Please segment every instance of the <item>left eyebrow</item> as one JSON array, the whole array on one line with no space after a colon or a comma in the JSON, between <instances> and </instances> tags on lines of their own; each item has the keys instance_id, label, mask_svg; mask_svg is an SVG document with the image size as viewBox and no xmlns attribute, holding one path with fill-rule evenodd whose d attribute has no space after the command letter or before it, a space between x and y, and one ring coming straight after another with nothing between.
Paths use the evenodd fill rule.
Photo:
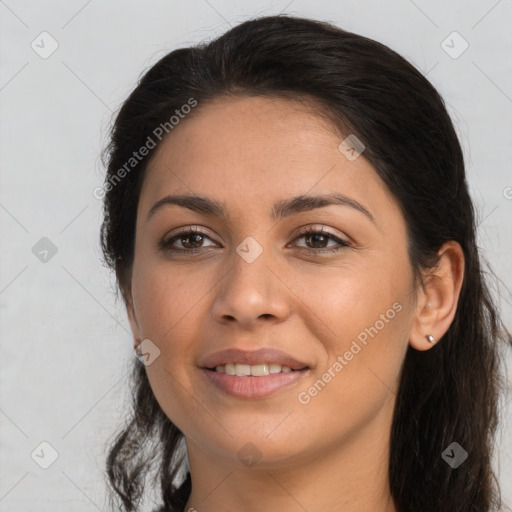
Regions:
<instances>
[{"instance_id":1,"label":"left eyebrow","mask_svg":"<svg viewBox=\"0 0 512 512\"><path fill-rule=\"evenodd\" d=\"M280 219L298 213L314 209L332 205L339 205L351 207L362 213L375 223L373 215L361 204L352 198L339 194L326 194L328 195L310 196L302 195L294 198L276 202L272 209L272 219Z\"/></svg>"},{"instance_id":2,"label":"left eyebrow","mask_svg":"<svg viewBox=\"0 0 512 512\"><path fill-rule=\"evenodd\" d=\"M272 219L279 220L294 214L332 205L348 206L362 213L375 223L375 219L368 209L352 198L339 194L329 194L325 195L313 196L302 195L289 199L281 200L274 203L270 214ZM191 210L197 212L216 216L225 220L229 219L229 215L224 204L211 198L193 195L168 195L157 201L150 209L147 216L147 221L151 218L157 210L168 204L174 204Z\"/></svg>"}]
</instances>

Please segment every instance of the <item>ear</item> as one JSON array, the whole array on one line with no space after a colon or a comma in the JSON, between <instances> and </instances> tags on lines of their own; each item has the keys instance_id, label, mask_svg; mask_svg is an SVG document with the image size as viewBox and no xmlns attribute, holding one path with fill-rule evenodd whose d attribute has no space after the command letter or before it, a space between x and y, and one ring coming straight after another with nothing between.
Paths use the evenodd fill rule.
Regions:
<instances>
[{"instance_id":1,"label":"ear","mask_svg":"<svg viewBox=\"0 0 512 512\"><path fill-rule=\"evenodd\" d=\"M410 345L417 350L421 351L429 349L442 338L449 328L454 318L462 285L465 265L463 252L460 244L454 241L450 241L443 244L438 252L439 261L436 267L425 274L423 285L418 292L416 311L416 316L411 329L409 340ZM432 343L427 340L429 334L436 340Z\"/></svg>"},{"instance_id":2,"label":"ear","mask_svg":"<svg viewBox=\"0 0 512 512\"><path fill-rule=\"evenodd\" d=\"M131 285L123 287L123 294L128 317L131 329L133 336L133 343L134 349L140 344L142 340L138 323L136 316L133 302L133 298L131 290Z\"/></svg>"}]
</instances>

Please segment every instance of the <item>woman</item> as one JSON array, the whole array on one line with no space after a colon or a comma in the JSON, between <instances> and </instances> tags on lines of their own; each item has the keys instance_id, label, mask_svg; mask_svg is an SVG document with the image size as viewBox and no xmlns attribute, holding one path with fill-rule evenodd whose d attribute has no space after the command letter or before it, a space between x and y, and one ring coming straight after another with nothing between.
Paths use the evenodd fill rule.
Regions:
<instances>
[{"instance_id":1,"label":"woman","mask_svg":"<svg viewBox=\"0 0 512 512\"><path fill-rule=\"evenodd\" d=\"M468 191L461 148L440 95L416 69L386 46L326 23L282 15L244 22L212 42L170 52L147 72L122 107L113 126L108 153L102 244L106 262L114 269L130 321L135 351L133 413L111 447L106 467L119 510L138 510L151 473L160 480L162 509L166 511L298 510L383 511L488 511L500 505L499 490L491 467L492 445L498 419L499 342L511 343L485 283L476 244L474 211ZM183 482L179 472L190 468Z\"/></svg>"}]
</instances>

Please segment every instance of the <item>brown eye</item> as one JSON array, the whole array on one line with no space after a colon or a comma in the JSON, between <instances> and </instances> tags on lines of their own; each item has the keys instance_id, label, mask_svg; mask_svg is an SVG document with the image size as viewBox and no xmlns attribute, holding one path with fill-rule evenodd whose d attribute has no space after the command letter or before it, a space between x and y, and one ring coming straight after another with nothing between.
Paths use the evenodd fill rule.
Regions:
<instances>
[{"instance_id":1,"label":"brown eye","mask_svg":"<svg viewBox=\"0 0 512 512\"><path fill-rule=\"evenodd\" d=\"M303 238L308 246L304 248L308 254L316 254L337 252L345 248L350 247L350 244L333 234L325 230L323 227L319 229L318 228L306 227L301 230L301 235L295 239L297 240ZM331 241L335 242L334 247L328 247L327 245Z\"/></svg>"},{"instance_id":2,"label":"brown eye","mask_svg":"<svg viewBox=\"0 0 512 512\"><path fill-rule=\"evenodd\" d=\"M311 243L315 246L312 248L323 248L325 243L328 243L330 237L329 237L322 233L316 233L314 234L306 235L305 238L307 244Z\"/></svg>"},{"instance_id":3,"label":"brown eye","mask_svg":"<svg viewBox=\"0 0 512 512\"><path fill-rule=\"evenodd\" d=\"M187 234L179 237L179 240L182 245L187 249L198 248L202 242L204 235L203 235L196 233L192 233L194 234Z\"/></svg>"},{"instance_id":4,"label":"brown eye","mask_svg":"<svg viewBox=\"0 0 512 512\"><path fill-rule=\"evenodd\" d=\"M205 239L211 240L209 236L204 233L196 227L188 227L188 228L167 239L162 240L159 244L160 249L165 251L190 252L199 252L202 248L207 247L203 245ZM182 247L176 247L177 243L181 244Z\"/></svg>"}]
</instances>

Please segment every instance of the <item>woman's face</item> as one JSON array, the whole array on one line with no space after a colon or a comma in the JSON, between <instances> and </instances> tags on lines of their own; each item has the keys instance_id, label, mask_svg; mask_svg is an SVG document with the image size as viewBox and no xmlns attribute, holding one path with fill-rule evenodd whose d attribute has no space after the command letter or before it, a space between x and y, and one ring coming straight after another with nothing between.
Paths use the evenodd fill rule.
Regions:
<instances>
[{"instance_id":1,"label":"woman's face","mask_svg":"<svg viewBox=\"0 0 512 512\"><path fill-rule=\"evenodd\" d=\"M163 410L185 435L190 457L200 453L220 464L282 466L333 453L351 444L363 432L374 439L376 450L388 440L400 369L406 352L415 309L412 271L408 257L405 220L396 202L363 154L343 150L342 137L330 123L290 100L242 97L199 104L193 118L183 120L166 138L148 166L138 208L135 253L131 286L130 321L135 338L143 339L142 351L148 353L146 370L155 395ZM207 202L188 201L189 207L168 201L152 207L167 196L199 196ZM376 457L375 453L353 453L357 457ZM190 227L201 233L178 235ZM218 371L206 369L218 365Z\"/></svg>"}]
</instances>

